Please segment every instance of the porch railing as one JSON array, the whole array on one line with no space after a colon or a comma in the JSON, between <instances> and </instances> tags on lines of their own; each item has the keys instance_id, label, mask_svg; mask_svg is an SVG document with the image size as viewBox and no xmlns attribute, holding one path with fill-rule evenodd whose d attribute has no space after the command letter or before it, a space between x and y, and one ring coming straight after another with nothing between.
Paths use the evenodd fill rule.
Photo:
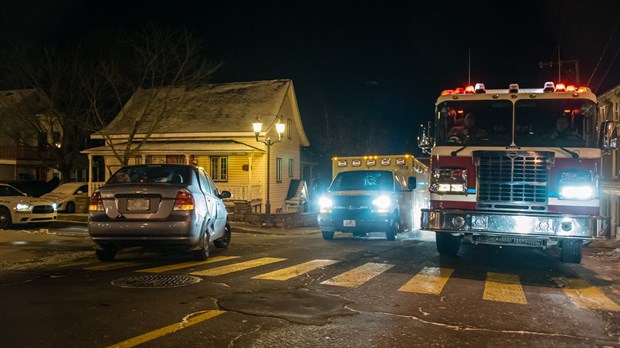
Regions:
<instances>
[{"instance_id":1,"label":"porch railing","mask_svg":"<svg viewBox=\"0 0 620 348\"><path fill-rule=\"evenodd\" d=\"M252 185L248 187L247 185L230 185L219 183L215 185L217 185L219 191L228 191L232 193L232 200L244 200L249 201L259 199L261 198L261 185Z\"/></svg>"}]
</instances>

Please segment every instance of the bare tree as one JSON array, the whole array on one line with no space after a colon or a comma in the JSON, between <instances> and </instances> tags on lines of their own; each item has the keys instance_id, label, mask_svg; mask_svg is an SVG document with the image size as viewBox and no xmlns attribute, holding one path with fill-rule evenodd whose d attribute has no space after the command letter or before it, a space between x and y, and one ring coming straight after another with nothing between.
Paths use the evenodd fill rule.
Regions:
<instances>
[{"instance_id":1,"label":"bare tree","mask_svg":"<svg viewBox=\"0 0 620 348\"><path fill-rule=\"evenodd\" d=\"M148 24L136 35L115 41L113 55L100 58L97 62L97 74L85 83L84 89L87 93L90 104L90 112L101 135L119 162L125 165L149 139L158 126L161 120L186 103L187 90L206 84L220 65L211 63L204 59L200 41L187 31L175 31L167 30ZM112 116L124 123L125 132L121 134L112 134L106 127ZM118 114L113 114L109 110L118 110ZM132 96L128 103L127 96Z\"/></svg>"}]
</instances>

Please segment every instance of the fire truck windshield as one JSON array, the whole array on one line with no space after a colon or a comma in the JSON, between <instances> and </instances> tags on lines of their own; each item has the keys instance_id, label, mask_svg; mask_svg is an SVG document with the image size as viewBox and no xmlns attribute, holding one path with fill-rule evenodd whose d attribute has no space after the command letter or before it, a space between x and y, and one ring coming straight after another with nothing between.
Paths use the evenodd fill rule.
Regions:
<instances>
[{"instance_id":1,"label":"fire truck windshield","mask_svg":"<svg viewBox=\"0 0 620 348\"><path fill-rule=\"evenodd\" d=\"M458 100L444 102L438 105L437 112L438 119L436 133L436 139L437 145L478 146L528 146L595 147L595 117L596 107L595 102L585 99L532 99L517 100Z\"/></svg>"}]
</instances>

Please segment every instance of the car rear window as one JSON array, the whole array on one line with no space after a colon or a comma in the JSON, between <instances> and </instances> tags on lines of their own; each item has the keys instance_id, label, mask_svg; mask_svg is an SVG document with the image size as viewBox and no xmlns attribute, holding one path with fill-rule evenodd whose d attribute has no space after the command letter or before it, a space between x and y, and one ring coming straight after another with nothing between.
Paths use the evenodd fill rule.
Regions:
<instances>
[{"instance_id":1,"label":"car rear window","mask_svg":"<svg viewBox=\"0 0 620 348\"><path fill-rule=\"evenodd\" d=\"M187 182L190 175L190 167L186 166L168 165L139 165L137 166L133 166L123 167L110 178L107 183L111 184L134 183L183 183Z\"/></svg>"}]
</instances>

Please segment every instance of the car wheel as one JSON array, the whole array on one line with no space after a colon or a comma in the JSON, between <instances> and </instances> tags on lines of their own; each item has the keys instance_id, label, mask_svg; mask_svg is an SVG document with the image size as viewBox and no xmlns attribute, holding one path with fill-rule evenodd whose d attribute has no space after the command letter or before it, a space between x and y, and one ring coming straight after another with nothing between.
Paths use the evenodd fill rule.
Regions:
<instances>
[{"instance_id":1,"label":"car wheel","mask_svg":"<svg viewBox=\"0 0 620 348\"><path fill-rule=\"evenodd\" d=\"M113 261L115 257L117 252L116 249L109 247L104 247L106 248L96 250L96 255L99 260L102 261L106 262Z\"/></svg>"},{"instance_id":2,"label":"car wheel","mask_svg":"<svg viewBox=\"0 0 620 348\"><path fill-rule=\"evenodd\" d=\"M396 235L399 231L400 227L400 224L398 219L393 219L390 224L389 228L388 229L385 233L386 235L386 239L389 241L393 241L396 239Z\"/></svg>"},{"instance_id":3,"label":"car wheel","mask_svg":"<svg viewBox=\"0 0 620 348\"><path fill-rule=\"evenodd\" d=\"M220 238L216 240L214 240L214 245L218 248L223 249L228 247L230 243L231 239L231 229L229 224L227 223L224 230L224 235Z\"/></svg>"},{"instance_id":4,"label":"car wheel","mask_svg":"<svg viewBox=\"0 0 620 348\"><path fill-rule=\"evenodd\" d=\"M72 202L68 202L64 212L67 213L75 213L75 204Z\"/></svg>"},{"instance_id":5,"label":"car wheel","mask_svg":"<svg viewBox=\"0 0 620 348\"><path fill-rule=\"evenodd\" d=\"M9 210L4 207L0 207L0 229L2 229L9 228L12 224L11 214L10 214Z\"/></svg>"},{"instance_id":6,"label":"car wheel","mask_svg":"<svg viewBox=\"0 0 620 348\"><path fill-rule=\"evenodd\" d=\"M561 241L561 252L560 257L562 262L571 263L580 263L582 258L582 248L583 244L580 239L565 239Z\"/></svg>"},{"instance_id":7,"label":"car wheel","mask_svg":"<svg viewBox=\"0 0 620 348\"><path fill-rule=\"evenodd\" d=\"M206 261L209 257L209 235L208 231L205 230L203 233L201 243L200 241L200 246L199 250L194 251L196 259L200 260L201 261Z\"/></svg>"},{"instance_id":8,"label":"car wheel","mask_svg":"<svg viewBox=\"0 0 620 348\"><path fill-rule=\"evenodd\" d=\"M436 232L436 247L438 252L442 255L453 256L457 256L458 252L460 248L461 240L461 236L453 236L448 233L444 233Z\"/></svg>"},{"instance_id":9,"label":"car wheel","mask_svg":"<svg viewBox=\"0 0 620 348\"><path fill-rule=\"evenodd\" d=\"M334 235L334 231L322 231L322 236L324 240L333 240Z\"/></svg>"}]
</instances>

